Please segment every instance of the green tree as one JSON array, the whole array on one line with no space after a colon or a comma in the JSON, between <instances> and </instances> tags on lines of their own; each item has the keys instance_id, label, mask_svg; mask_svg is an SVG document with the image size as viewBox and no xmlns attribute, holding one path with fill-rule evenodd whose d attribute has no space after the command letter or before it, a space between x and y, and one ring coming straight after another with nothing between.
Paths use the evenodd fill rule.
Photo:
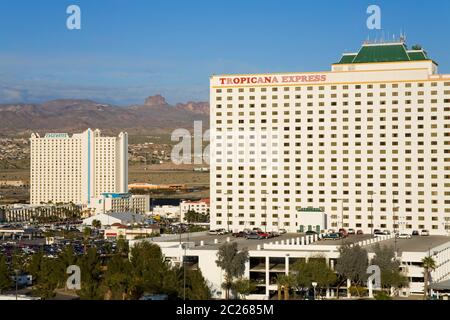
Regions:
<instances>
[{"instance_id":1,"label":"green tree","mask_svg":"<svg viewBox=\"0 0 450 320\"><path fill-rule=\"evenodd\" d=\"M296 287L297 283L294 275L292 274L277 274L276 282L278 287L278 299L281 300L282 294L283 291L284 293L284 300L289 300L289 294L291 289L295 287Z\"/></svg>"},{"instance_id":2,"label":"green tree","mask_svg":"<svg viewBox=\"0 0 450 320\"><path fill-rule=\"evenodd\" d=\"M89 248L86 253L79 259L78 264L80 266L81 274L81 289L77 292L81 300L98 300L102 298L101 285L101 277L102 273L100 256L95 248Z\"/></svg>"},{"instance_id":3,"label":"green tree","mask_svg":"<svg viewBox=\"0 0 450 320\"><path fill-rule=\"evenodd\" d=\"M12 279L11 281L10 272L7 263L6 258L4 255L0 254L0 293L11 288L12 284Z\"/></svg>"},{"instance_id":4,"label":"green tree","mask_svg":"<svg viewBox=\"0 0 450 320\"><path fill-rule=\"evenodd\" d=\"M93 219L92 225L94 228L99 229L102 227L101 221L95 219L94 221Z\"/></svg>"},{"instance_id":5,"label":"green tree","mask_svg":"<svg viewBox=\"0 0 450 320\"><path fill-rule=\"evenodd\" d=\"M211 298L211 291L207 283L200 270L186 270L186 300L207 300ZM184 282L179 281L179 286L178 295L180 298L184 296ZM183 268L179 268L181 269L179 274L180 276Z\"/></svg>"},{"instance_id":6,"label":"green tree","mask_svg":"<svg viewBox=\"0 0 450 320\"><path fill-rule=\"evenodd\" d=\"M356 288L360 287L368 277L367 273L366 273L368 265L368 254L366 250L357 245L353 246L345 245L339 249L340 255L336 265L336 269L337 273L341 276L341 281L338 286L338 290L341 285L348 279L354 284ZM358 296L360 293L358 290Z\"/></svg>"},{"instance_id":7,"label":"green tree","mask_svg":"<svg viewBox=\"0 0 450 320\"><path fill-rule=\"evenodd\" d=\"M230 291L233 287L233 283L234 279L243 276L245 269L245 264L249 259L249 255L247 249L244 249L238 252L237 242L232 242L230 243L226 243L219 247L217 254L218 260L217 258L216 263L225 273L225 280L222 286L226 291L226 299L230 299Z\"/></svg>"},{"instance_id":8,"label":"green tree","mask_svg":"<svg viewBox=\"0 0 450 320\"><path fill-rule=\"evenodd\" d=\"M76 265L77 263L77 258L74 253L73 248L71 245L64 247L62 251L58 254L57 265L55 272L58 279L58 288L62 288L62 287L66 288L66 283L68 275L67 274L67 268L71 265Z\"/></svg>"},{"instance_id":9,"label":"green tree","mask_svg":"<svg viewBox=\"0 0 450 320\"><path fill-rule=\"evenodd\" d=\"M86 254L87 250L87 245L89 242L90 238L92 234L92 229L88 227L85 227L83 230L83 239L84 251Z\"/></svg>"},{"instance_id":10,"label":"green tree","mask_svg":"<svg viewBox=\"0 0 450 320\"><path fill-rule=\"evenodd\" d=\"M116 248L116 252L121 255L124 256L128 257L129 251L129 245L127 239L126 241L122 235L121 235L117 241Z\"/></svg>"},{"instance_id":11,"label":"green tree","mask_svg":"<svg viewBox=\"0 0 450 320\"><path fill-rule=\"evenodd\" d=\"M238 278L233 284L233 290L238 293L238 294L241 298L245 300L245 297L254 292L256 288L256 284L251 280L244 278Z\"/></svg>"},{"instance_id":12,"label":"green tree","mask_svg":"<svg viewBox=\"0 0 450 320\"><path fill-rule=\"evenodd\" d=\"M107 265L107 269L105 273L103 282L105 289L105 300L124 300L128 299L132 281L131 263L128 259L121 256L122 255L115 254L109 261Z\"/></svg>"},{"instance_id":13,"label":"green tree","mask_svg":"<svg viewBox=\"0 0 450 320\"><path fill-rule=\"evenodd\" d=\"M432 257L428 256L422 259L422 265L424 269L424 299L428 299L429 289L429 280L431 276L431 271L435 270L437 266L435 261Z\"/></svg>"},{"instance_id":14,"label":"green tree","mask_svg":"<svg viewBox=\"0 0 450 320\"><path fill-rule=\"evenodd\" d=\"M311 288L313 282L316 282L317 284L316 290L318 291L318 295L321 295L323 290L336 283L337 277L333 270L327 265L325 257L320 256L315 257L311 257L308 261L301 261L293 265L291 271L295 274L297 286L304 288Z\"/></svg>"},{"instance_id":15,"label":"green tree","mask_svg":"<svg viewBox=\"0 0 450 320\"><path fill-rule=\"evenodd\" d=\"M397 288L404 286L408 284L408 278L400 272L400 261L395 258L395 253L393 247L387 246L381 246L377 243L374 248L374 252L375 254L371 261L371 265L376 265L380 267L381 275L381 284L383 289L389 291L390 287Z\"/></svg>"},{"instance_id":16,"label":"green tree","mask_svg":"<svg viewBox=\"0 0 450 320\"><path fill-rule=\"evenodd\" d=\"M42 257L42 260L38 255L37 259L40 259L39 269L37 272L36 283L34 287L34 294L36 294L45 300L55 297L55 290L58 285L57 266L58 268L56 259Z\"/></svg>"},{"instance_id":17,"label":"green tree","mask_svg":"<svg viewBox=\"0 0 450 320\"><path fill-rule=\"evenodd\" d=\"M130 260L132 266L133 280L131 286L132 296L135 298L139 298L143 293L156 294L165 293L169 290L171 296L177 296L177 292L176 288L168 288L164 280L167 280L169 269L168 263L165 261L159 246L148 242L142 242L134 245L130 252L131 257Z\"/></svg>"}]
</instances>

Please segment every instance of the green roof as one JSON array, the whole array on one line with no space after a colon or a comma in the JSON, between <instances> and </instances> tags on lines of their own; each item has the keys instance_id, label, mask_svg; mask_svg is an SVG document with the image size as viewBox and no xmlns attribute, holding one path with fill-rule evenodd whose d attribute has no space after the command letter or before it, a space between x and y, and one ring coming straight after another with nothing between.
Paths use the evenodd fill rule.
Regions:
<instances>
[{"instance_id":1,"label":"green roof","mask_svg":"<svg viewBox=\"0 0 450 320\"><path fill-rule=\"evenodd\" d=\"M344 54L339 62L341 64L347 64L352 63L357 54Z\"/></svg>"},{"instance_id":2,"label":"green roof","mask_svg":"<svg viewBox=\"0 0 450 320\"><path fill-rule=\"evenodd\" d=\"M357 54L344 54L338 64L370 63L385 62L393 62L412 61L429 60L425 51L421 49L419 50L407 50L405 43L386 43L384 44L364 44Z\"/></svg>"},{"instance_id":3,"label":"green roof","mask_svg":"<svg viewBox=\"0 0 450 320\"><path fill-rule=\"evenodd\" d=\"M409 51L407 52L409 56L412 61L424 60L428 60L428 58L425 51L421 50L416 50L418 51Z\"/></svg>"}]
</instances>

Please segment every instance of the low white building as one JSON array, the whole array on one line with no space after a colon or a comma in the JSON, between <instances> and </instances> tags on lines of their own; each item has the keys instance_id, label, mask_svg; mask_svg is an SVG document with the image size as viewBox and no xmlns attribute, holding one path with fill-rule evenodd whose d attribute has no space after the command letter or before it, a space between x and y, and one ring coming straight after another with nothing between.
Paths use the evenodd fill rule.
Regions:
<instances>
[{"instance_id":1,"label":"low white building","mask_svg":"<svg viewBox=\"0 0 450 320\"><path fill-rule=\"evenodd\" d=\"M180 206L166 205L159 205L161 206L157 206L153 207L152 214L171 219L179 219L181 214L180 213Z\"/></svg>"},{"instance_id":2,"label":"low white building","mask_svg":"<svg viewBox=\"0 0 450 320\"><path fill-rule=\"evenodd\" d=\"M159 226L153 225L146 227L133 227L127 226L119 223L115 223L106 229L104 235L105 239L116 239L122 236L126 240L133 240L139 237L150 237L154 235L160 235L160 230Z\"/></svg>"},{"instance_id":3,"label":"low white building","mask_svg":"<svg viewBox=\"0 0 450 320\"><path fill-rule=\"evenodd\" d=\"M112 212L131 212L143 214L150 212L150 195L133 195L129 193L103 193L100 197L92 198L91 202L89 206L93 214Z\"/></svg>"},{"instance_id":4,"label":"low white building","mask_svg":"<svg viewBox=\"0 0 450 320\"><path fill-rule=\"evenodd\" d=\"M302 233L308 231L314 231L318 233L324 232L327 228L327 218L325 213L319 208L303 208L297 211L298 225L298 232Z\"/></svg>"},{"instance_id":5,"label":"low white building","mask_svg":"<svg viewBox=\"0 0 450 320\"><path fill-rule=\"evenodd\" d=\"M153 242L160 246L165 257L175 265L181 265L185 258L190 266L199 269L210 284L215 298L224 298L225 293L221 288L224 278L224 271L216 265L218 248L227 241L236 241L239 249L248 248L250 260L246 263L244 277L255 281L257 285L257 291L247 298L252 299L268 299L274 296L278 289L276 279L278 274L288 274L291 266L301 259L308 259L322 256L333 271L339 258L339 249L342 244L347 242L353 245L357 244L366 249L370 259L374 256L373 249L376 243L395 247L397 257L401 263L401 269L410 281L409 287L397 293L400 296L408 296L414 294L423 294L423 269L421 265L421 260L430 254L435 260L438 268L431 272L431 283L438 282L450 279L450 239L446 236L415 237L411 239L396 239L390 235L374 238L369 235L363 235L351 236L343 241L324 240L317 241L322 235L302 236L298 234L286 234L278 238L262 240L248 240L240 238L232 238L228 236L210 236L204 233L197 235L183 236L181 244L179 238L165 237L154 238ZM328 298L336 297L335 289L331 288L327 293ZM140 241L152 241L149 239L130 242L131 246ZM187 246L186 252L183 246Z\"/></svg>"},{"instance_id":6,"label":"low white building","mask_svg":"<svg viewBox=\"0 0 450 320\"><path fill-rule=\"evenodd\" d=\"M90 217L83 220L83 225L92 226L94 220L99 220L102 226L110 226L117 223L125 225L131 225L133 224L142 223L146 221L148 217L139 214L133 213L127 212L129 213L101 213Z\"/></svg>"},{"instance_id":7,"label":"low white building","mask_svg":"<svg viewBox=\"0 0 450 320\"><path fill-rule=\"evenodd\" d=\"M208 215L210 214L210 200L209 198L205 198L197 201L192 201L186 200L181 202L180 205L180 222L185 222L185 216L188 211L192 210L196 212L201 214Z\"/></svg>"}]
</instances>

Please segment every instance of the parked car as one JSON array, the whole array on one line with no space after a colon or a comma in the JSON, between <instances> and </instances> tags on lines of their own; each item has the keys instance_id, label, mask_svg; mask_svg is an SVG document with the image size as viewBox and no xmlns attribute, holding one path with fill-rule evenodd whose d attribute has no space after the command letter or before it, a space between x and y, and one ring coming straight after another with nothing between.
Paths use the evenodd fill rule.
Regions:
<instances>
[{"instance_id":1,"label":"parked car","mask_svg":"<svg viewBox=\"0 0 450 320\"><path fill-rule=\"evenodd\" d=\"M259 232L258 234L261 240L262 239L268 239L270 236L270 234L265 232Z\"/></svg>"},{"instance_id":2,"label":"parked car","mask_svg":"<svg viewBox=\"0 0 450 320\"><path fill-rule=\"evenodd\" d=\"M235 237L245 237L245 232L241 231L233 233L232 232L232 236Z\"/></svg>"},{"instance_id":3,"label":"parked car","mask_svg":"<svg viewBox=\"0 0 450 320\"><path fill-rule=\"evenodd\" d=\"M246 234L245 238L248 239L257 239L257 240L261 239L260 235L258 233L252 232L253 233Z\"/></svg>"},{"instance_id":4,"label":"parked car","mask_svg":"<svg viewBox=\"0 0 450 320\"><path fill-rule=\"evenodd\" d=\"M218 229L214 230L210 230L208 233L211 235L223 235L227 233L228 232L224 229Z\"/></svg>"},{"instance_id":5,"label":"parked car","mask_svg":"<svg viewBox=\"0 0 450 320\"><path fill-rule=\"evenodd\" d=\"M412 236L419 236L419 231L415 230L412 232Z\"/></svg>"},{"instance_id":6,"label":"parked car","mask_svg":"<svg viewBox=\"0 0 450 320\"><path fill-rule=\"evenodd\" d=\"M359 235L363 235L364 234L362 230L357 230L357 233L355 234Z\"/></svg>"},{"instance_id":7,"label":"parked car","mask_svg":"<svg viewBox=\"0 0 450 320\"><path fill-rule=\"evenodd\" d=\"M402 239L411 239L412 236L410 234L402 233L400 234L399 235L398 233L397 238Z\"/></svg>"},{"instance_id":8,"label":"parked car","mask_svg":"<svg viewBox=\"0 0 450 320\"><path fill-rule=\"evenodd\" d=\"M338 240L342 238L342 237L341 233L327 233L329 234L325 234L323 237L324 240Z\"/></svg>"},{"instance_id":9,"label":"parked car","mask_svg":"<svg viewBox=\"0 0 450 320\"><path fill-rule=\"evenodd\" d=\"M253 228L253 230L252 231L257 233L262 232L264 231L260 228Z\"/></svg>"},{"instance_id":10,"label":"parked car","mask_svg":"<svg viewBox=\"0 0 450 320\"><path fill-rule=\"evenodd\" d=\"M278 230L279 234L283 234L287 233L287 230L285 229L279 229L279 232Z\"/></svg>"},{"instance_id":11,"label":"parked car","mask_svg":"<svg viewBox=\"0 0 450 320\"><path fill-rule=\"evenodd\" d=\"M278 237L280 234L278 232L272 231L273 232L269 232L269 238L271 238Z\"/></svg>"},{"instance_id":12,"label":"parked car","mask_svg":"<svg viewBox=\"0 0 450 320\"><path fill-rule=\"evenodd\" d=\"M307 230L309 231L306 231L305 235L315 235L318 233L312 230Z\"/></svg>"},{"instance_id":13,"label":"parked car","mask_svg":"<svg viewBox=\"0 0 450 320\"><path fill-rule=\"evenodd\" d=\"M384 230L383 233L385 235L390 235L391 234L389 230Z\"/></svg>"},{"instance_id":14,"label":"parked car","mask_svg":"<svg viewBox=\"0 0 450 320\"><path fill-rule=\"evenodd\" d=\"M356 233L354 229L353 228L349 228L347 232L348 235L355 235Z\"/></svg>"},{"instance_id":15,"label":"parked car","mask_svg":"<svg viewBox=\"0 0 450 320\"><path fill-rule=\"evenodd\" d=\"M422 230L421 231L420 235L423 236L429 236L430 234L428 230L424 229Z\"/></svg>"},{"instance_id":16,"label":"parked car","mask_svg":"<svg viewBox=\"0 0 450 320\"><path fill-rule=\"evenodd\" d=\"M346 229L342 228L338 230L339 231L337 232L341 234L343 238L346 238L348 235L348 233Z\"/></svg>"}]
</instances>

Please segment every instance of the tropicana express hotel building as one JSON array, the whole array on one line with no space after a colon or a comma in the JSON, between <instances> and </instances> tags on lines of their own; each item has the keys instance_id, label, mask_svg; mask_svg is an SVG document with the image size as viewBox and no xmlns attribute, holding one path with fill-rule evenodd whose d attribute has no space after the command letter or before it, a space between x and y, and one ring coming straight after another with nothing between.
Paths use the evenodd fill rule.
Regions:
<instances>
[{"instance_id":1,"label":"tropicana express hotel building","mask_svg":"<svg viewBox=\"0 0 450 320\"><path fill-rule=\"evenodd\" d=\"M420 46L410 50L402 40L394 43L364 43L358 52L344 54L337 63L332 64L330 72L286 73L244 75L215 75L210 78L211 117L211 229L220 228L239 230L258 227L268 231L283 228L293 232L299 230L298 212L311 207L326 215L326 225L311 226L312 230L343 227L370 232L375 228L410 233L414 230L428 229L432 234L446 234L450 229L450 76L438 74L438 66Z\"/></svg>"}]
</instances>

